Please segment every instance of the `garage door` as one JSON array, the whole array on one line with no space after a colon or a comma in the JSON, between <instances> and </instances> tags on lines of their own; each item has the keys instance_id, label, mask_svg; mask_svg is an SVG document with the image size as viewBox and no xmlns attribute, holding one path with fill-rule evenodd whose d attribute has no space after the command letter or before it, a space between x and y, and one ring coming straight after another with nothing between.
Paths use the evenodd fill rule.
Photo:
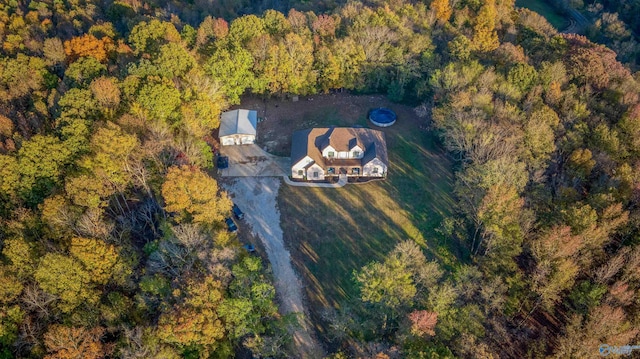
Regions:
<instances>
[{"instance_id":1,"label":"garage door","mask_svg":"<svg viewBox=\"0 0 640 359\"><path fill-rule=\"evenodd\" d=\"M241 143L244 144L253 144L254 142L254 137L250 136L243 136L241 139Z\"/></svg>"},{"instance_id":2,"label":"garage door","mask_svg":"<svg viewBox=\"0 0 640 359\"><path fill-rule=\"evenodd\" d=\"M230 137L225 137L221 139L222 141L222 145L234 145L234 138Z\"/></svg>"}]
</instances>

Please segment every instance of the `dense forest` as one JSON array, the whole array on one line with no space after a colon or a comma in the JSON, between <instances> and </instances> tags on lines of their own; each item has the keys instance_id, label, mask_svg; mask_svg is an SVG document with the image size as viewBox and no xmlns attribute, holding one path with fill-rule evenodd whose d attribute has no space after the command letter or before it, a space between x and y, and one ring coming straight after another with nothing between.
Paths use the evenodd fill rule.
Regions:
<instances>
[{"instance_id":1,"label":"dense forest","mask_svg":"<svg viewBox=\"0 0 640 359\"><path fill-rule=\"evenodd\" d=\"M162 358L291 357L289 328L294 319L279 315L267 264L242 251L235 237L227 233L221 220L230 213L231 202L207 171L213 166L211 131L217 127L219 114L249 92L264 96L305 95L340 89L361 93L385 93L390 99L429 109L428 124L456 162L456 215L444 220L436 235L465 245L456 263L443 263L425 256L422 248L410 241L400 243L383 261L373 261L353 274L362 295L326 313L326 350L332 358L438 358L461 357L497 358L594 357L600 344L634 344L640 330L640 76L616 60L615 52L580 35L560 34L540 16L504 0L472 0L311 2L187 1L8 0L0 2L0 358Z\"/></svg>"}]
</instances>

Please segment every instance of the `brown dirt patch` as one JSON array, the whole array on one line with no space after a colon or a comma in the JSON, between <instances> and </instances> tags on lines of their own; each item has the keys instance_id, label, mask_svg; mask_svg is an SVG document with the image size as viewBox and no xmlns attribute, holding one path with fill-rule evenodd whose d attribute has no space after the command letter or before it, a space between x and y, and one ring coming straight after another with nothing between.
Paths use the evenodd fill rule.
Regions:
<instances>
[{"instance_id":1,"label":"brown dirt patch","mask_svg":"<svg viewBox=\"0 0 640 359\"><path fill-rule=\"evenodd\" d=\"M416 127L417 122L422 122L410 107L390 102L384 95L354 95L346 93L331 94L300 97L296 103L290 99L265 99L258 96L247 96L243 98L241 105L234 107L256 110L259 118L257 142L262 148L271 153L280 156L290 156L291 135L295 130L333 125L340 126L359 125L376 128L368 122L367 117L369 110L379 107L388 107L395 111L398 116L398 122L390 128L408 126Z\"/></svg>"}]
</instances>

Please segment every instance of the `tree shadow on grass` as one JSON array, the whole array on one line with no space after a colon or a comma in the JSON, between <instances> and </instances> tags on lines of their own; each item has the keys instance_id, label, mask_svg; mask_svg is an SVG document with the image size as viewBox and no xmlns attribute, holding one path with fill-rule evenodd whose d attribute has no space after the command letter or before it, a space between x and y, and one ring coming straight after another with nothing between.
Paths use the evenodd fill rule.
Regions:
<instances>
[{"instance_id":1,"label":"tree shadow on grass","mask_svg":"<svg viewBox=\"0 0 640 359\"><path fill-rule=\"evenodd\" d=\"M452 196L453 182L452 162L446 157L432 148L428 132L387 131L387 136L390 164L389 176L386 180L357 185L350 185L337 189L327 189L283 186L280 192L279 201L285 240L291 252L294 265L304 279L314 322L321 323L320 314L325 307L339 307L341 302L358 297L358 293L352 273L373 260L382 260L400 241L411 239L421 245L429 257L456 261L460 252L458 243L445 243L436 231L443 219L452 214L455 203Z\"/></svg>"}]
</instances>

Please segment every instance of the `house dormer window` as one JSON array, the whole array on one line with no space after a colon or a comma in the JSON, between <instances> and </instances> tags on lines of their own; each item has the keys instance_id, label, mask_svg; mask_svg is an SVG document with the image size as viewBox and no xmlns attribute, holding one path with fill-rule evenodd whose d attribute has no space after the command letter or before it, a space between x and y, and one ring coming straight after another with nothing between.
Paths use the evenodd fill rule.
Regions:
<instances>
[{"instance_id":1,"label":"house dormer window","mask_svg":"<svg viewBox=\"0 0 640 359\"><path fill-rule=\"evenodd\" d=\"M333 151L328 151L327 156L329 158L334 158L335 154L335 152Z\"/></svg>"},{"instance_id":2,"label":"house dormer window","mask_svg":"<svg viewBox=\"0 0 640 359\"><path fill-rule=\"evenodd\" d=\"M353 157L356 158L360 157L361 152L359 151L353 151Z\"/></svg>"}]
</instances>

